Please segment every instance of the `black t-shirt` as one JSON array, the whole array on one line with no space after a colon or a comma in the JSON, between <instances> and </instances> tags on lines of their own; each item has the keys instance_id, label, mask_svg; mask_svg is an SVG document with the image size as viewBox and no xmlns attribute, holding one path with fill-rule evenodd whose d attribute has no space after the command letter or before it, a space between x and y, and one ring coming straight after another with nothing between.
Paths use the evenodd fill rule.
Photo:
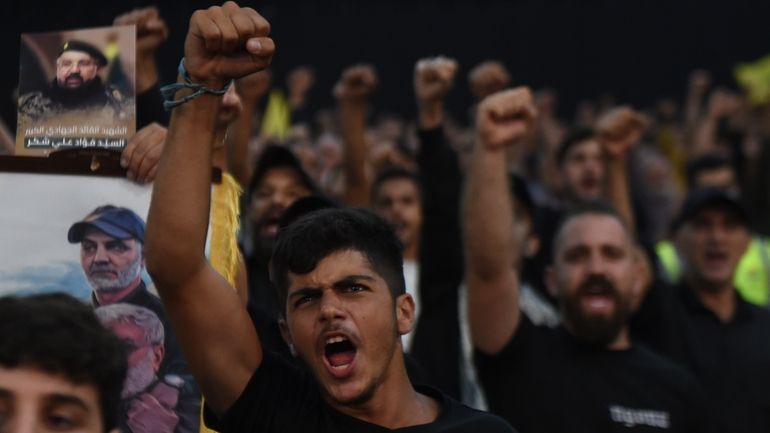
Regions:
<instances>
[{"instance_id":1,"label":"black t-shirt","mask_svg":"<svg viewBox=\"0 0 770 433\"><path fill-rule=\"evenodd\" d=\"M561 328L554 329L535 326L524 315L513 339L497 354L492 357L476 351L476 367L491 411L503 417L522 433L545 432L549 433L570 432L714 432L701 399L700 388L689 373L640 345L635 345L626 350L612 351L581 343Z\"/></svg>"},{"instance_id":2,"label":"black t-shirt","mask_svg":"<svg viewBox=\"0 0 770 433\"><path fill-rule=\"evenodd\" d=\"M730 322L724 323L700 302L690 288L683 284L671 287L657 280L651 287L643 304L631 323L632 336L691 371L706 390L708 397L717 409L716 416L724 429L733 433L770 432L770 312L748 303L736 292L736 313Z\"/></svg>"},{"instance_id":3,"label":"black t-shirt","mask_svg":"<svg viewBox=\"0 0 770 433\"><path fill-rule=\"evenodd\" d=\"M317 382L305 369L299 369L272 354L266 354L261 364L239 398L222 418L218 419L206 408L206 424L222 433L317 432L351 432L362 433L394 431L416 433L427 433L438 432L457 433L464 432L509 433L515 431L499 418L464 406L432 388L418 387L418 391L437 400L441 407L441 413L433 423L391 430L348 416L333 409L322 399Z\"/></svg>"}]
</instances>

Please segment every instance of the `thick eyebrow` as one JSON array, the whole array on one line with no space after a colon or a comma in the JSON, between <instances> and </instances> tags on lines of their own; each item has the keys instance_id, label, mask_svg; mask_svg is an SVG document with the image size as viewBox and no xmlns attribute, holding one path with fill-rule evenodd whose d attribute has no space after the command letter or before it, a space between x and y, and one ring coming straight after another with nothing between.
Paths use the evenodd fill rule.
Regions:
<instances>
[{"instance_id":1,"label":"thick eyebrow","mask_svg":"<svg viewBox=\"0 0 770 433\"><path fill-rule=\"evenodd\" d=\"M66 394L57 393L53 393L46 396L46 404L51 406L56 405L73 405L77 406L83 410L87 412L91 412L91 407L85 403L82 399L72 395Z\"/></svg>"},{"instance_id":2,"label":"thick eyebrow","mask_svg":"<svg viewBox=\"0 0 770 433\"><path fill-rule=\"evenodd\" d=\"M362 280L369 282L376 280L372 277L367 275L349 275L335 282L333 285L336 288L346 287Z\"/></svg>"},{"instance_id":3,"label":"thick eyebrow","mask_svg":"<svg viewBox=\"0 0 770 433\"><path fill-rule=\"evenodd\" d=\"M366 275L348 275L333 283L333 288L339 288L346 287L360 281L375 281L374 277ZM296 290L289 294L288 299L292 300L296 298L313 295L317 295L321 292L321 288L315 287L304 287Z\"/></svg>"}]
</instances>

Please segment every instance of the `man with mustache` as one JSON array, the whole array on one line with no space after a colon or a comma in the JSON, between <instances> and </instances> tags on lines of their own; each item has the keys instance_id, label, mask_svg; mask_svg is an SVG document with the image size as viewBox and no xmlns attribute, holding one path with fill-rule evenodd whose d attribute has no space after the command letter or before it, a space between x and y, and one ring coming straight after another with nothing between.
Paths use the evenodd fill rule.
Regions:
<instances>
[{"instance_id":1,"label":"man with mustache","mask_svg":"<svg viewBox=\"0 0 770 433\"><path fill-rule=\"evenodd\" d=\"M531 132L536 113L529 88L517 88L491 95L479 104L476 123L477 135L465 192L464 230L467 252L468 314L473 342L476 349L476 368L491 411L502 416L521 432L577 432L658 431L698 432L710 431L695 382L684 370L630 340L627 322L642 288L637 277L641 268L635 254L634 241L622 219L609 207L595 202L577 206L565 216L554 234L553 263L546 271L545 280L552 295L561 302L562 325L555 329L537 326L520 312L520 270L517 259L523 246L516 239L513 224L516 214L508 182L506 152L509 146L523 143Z\"/></svg>"},{"instance_id":2,"label":"man with mustache","mask_svg":"<svg viewBox=\"0 0 770 433\"><path fill-rule=\"evenodd\" d=\"M73 224L68 231L68 241L72 244L79 243L81 265L92 290L91 303L96 307L118 303L127 303L144 307L154 312L164 324L168 323L165 312L159 298L148 291L141 275L145 265L143 248L145 229L145 222L129 208L104 205L93 210L84 219ZM164 343L166 354L160 368L162 374L190 375L173 332L167 332Z\"/></svg>"},{"instance_id":3,"label":"man with mustache","mask_svg":"<svg viewBox=\"0 0 770 433\"><path fill-rule=\"evenodd\" d=\"M121 394L121 411L119 415L119 425L123 433L165 432L188 433L198 432L199 423L200 398L181 377L174 375L159 376L160 365L165 355L164 337L165 329L157 315L147 308L123 303L118 303L96 308L95 313L100 322L121 340L127 349L128 372Z\"/></svg>"},{"instance_id":4,"label":"man with mustache","mask_svg":"<svg viewBox=\"0 0 770 433\"><path fill-rule=\"evenodd\" d=\"M56 61L56 75L51 83L50 87L40 92L34 92L23 96L20 102L20 112L24 113L33 118L37 118L60 111L100 109L106 107L112 108L117 116L122 113L123 96L118 90L104 84L98 74L99 70L107 65L108 61L104 54L96 47L89 43L77 40L66 41L62 46Z\"/></svg>"}]
</instances>

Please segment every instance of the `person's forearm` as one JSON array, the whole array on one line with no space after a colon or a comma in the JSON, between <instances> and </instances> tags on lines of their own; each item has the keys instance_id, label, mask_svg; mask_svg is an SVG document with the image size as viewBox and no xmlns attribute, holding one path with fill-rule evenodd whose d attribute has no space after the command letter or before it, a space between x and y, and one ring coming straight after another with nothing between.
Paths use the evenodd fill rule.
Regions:
<instances>
[{"instance_id":1,"label":"person's forearm","mask_svg":"<svg viewBox=\"0 0 770 433\"><path fill-rule=\"evenodd\" d=\"M418 116L419 128L425 130L435 129L443 123L444 117L444 105L442 101L422 102L418 102Z\"/></svg>"},{"instance_id":2,"label":"person's forearm","mask_svg":"<svg viewBox=\"0 0 770 433\"><path fill-rule=\"evenodd\" d=\"M628 157L608 158L606 167L607 167L606 193L608 201L618 213L631 232L635 234L635 221L627 173Z\"/></svg>"},{"instance_id":3,"label":"person's forearm","mask_svg":"<svg viewBox=\"0 0 770 433\"><path fill-rule=\"evenodd\" d=\"M514 212L509 193L505 153L505 148L490 150L482 148L483 144L476 142L464 198L464 238L467 251L468 272L483 280L495 278L510 268L514 262L515 252L513 229Z\"/></svg>"},{"instance_id":4,"label":"person's forearm","mask_svg":"<svg viewBox=\"0 0 770 433\"><path fill-rule=\"evenodd\" d=\"M154 187L147 228L147 266L160 291L179 287L202 266L206 264L204 249L208 222L211 181L211 146L214 135L214 120L222 97L205 94L174 109L165 146Z\"/></svg>"},{"instance_id":5,"label":"person's forearm","mask_svg":"<svg viewBox=\"0 0 770 433\"><path fill-rule=\"evenodd\" d=\"M230 133L226 141L226 155L227 169L242 187L248 185L251 175L250 159L248 149L251 134L254 129L254 121L257 112L256 101L250 102L244 101L242 112L230 127Z\"/></svg>"},{"instance_id":6,"label":"person's forearm","mask_svg":"<svg viewBox=\"0 0 770 433\"><path fill-rule=\"evenodd\" d=\"M345 150L344 155L345 184L345 202L351 206L366 206L369 202L369 186L365 168L367 159L368 151L365 139L365 108L363 104L345 102L340 104L340 112Z\"/></svg>"}]
</instances>

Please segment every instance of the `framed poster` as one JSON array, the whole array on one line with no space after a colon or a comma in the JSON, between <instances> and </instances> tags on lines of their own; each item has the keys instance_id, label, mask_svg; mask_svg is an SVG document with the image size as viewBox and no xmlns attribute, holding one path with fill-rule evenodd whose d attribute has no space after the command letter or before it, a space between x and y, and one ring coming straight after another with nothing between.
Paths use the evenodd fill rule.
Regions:
<instances>
[{"instance_id":1,"label":"framed poster","mask_svg":"<svg viewBox=\"0 0 770 433\"><path fill-rule=\"evenodd\" d=\"M136 31L134 26L117 26L46 33L26 33L21 36L19 97L15 155L45 156L54 151L69 148L122 149L136 130L135 95L135 71Z\"/></svg>"}]
</instances>

